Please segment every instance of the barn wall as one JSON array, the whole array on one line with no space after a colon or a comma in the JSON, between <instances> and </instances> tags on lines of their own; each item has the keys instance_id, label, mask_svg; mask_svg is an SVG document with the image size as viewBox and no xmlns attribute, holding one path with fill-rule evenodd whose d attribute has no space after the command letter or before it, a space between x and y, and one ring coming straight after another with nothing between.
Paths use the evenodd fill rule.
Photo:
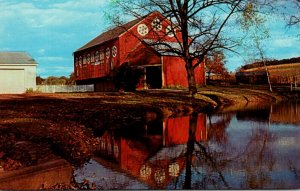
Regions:
<instances>
[{"instance_id":1,"label":"barn wall","mask_svg":"<svg viewBox=\"0 0 300 191\"><path fill-rule=\"evenodd\" d=\"M195 72L196 84L197 82L198 86L202 86L205 85L205 68L204 63L202 63L197 67L196 67Z\"/></svg>"},{"instance_id":2,"label":"barn wall","mask_svg":"<svg viewBox=\"0 0 300 191\"><path fill-rule=\"evenodd\" d=\"M185 63L184 60L179 57L169 56L163 56L163 77L164 75L163 83L164 87L171 88L175 87L176 88L187 88L188 86L188 82L187 75L185 67ZM195 69L195 73L196 83L199 87L205 84L204 68L204 64L200 64L200 66Z\"/></svg>"},{"instance_id":3,"label":"barn wall","mask_svg":"<svg viewBox=\"0 0 300 191\"><path fill-rule=\"evenodd\" d=\"M29 66L25 67L25 89L28 89L33 88L31 89L36 90L36 73L37 71L36 66Z\"/></svg>"},{"instance_id":4,"label":"barn wall","mask_svg":"<svg viewBox=\"0 0 300 191\"><path fill-rule=\"evenodd\" d=\"M10 92L0 92L1 93L25 93L27 89L37 90L36 89L36 65L0 65L0 70L6 70L3 73L2 79L7 79L7 81L1 81L0 84L3 83L3 84L6 83L10 82L11 80L20 82L20 84L15 84L20 86L20 88L12 87L12 91ZM15 75L9 72L11 71L24 71L22 75ZM21 86L24 86L24 88L21 88ZM18 78L23 78L21 79Z\"/></svg>"},{"instance_id":5,"label":"barn wall","mask_svg":"<svg viewBox=\"0 0 300 191\"><path fill-rule=\"evenodd\" d=\"M76 85L89 85L93 84L94 86L94 91L97 92L114 91L116 91L116 89L111 79L104 77L100 78L90 79L82 80L78 80L76 81Z\"/></svg>"},{"instance_id":6,"label":"barn wall","mask_svg":"<svg viewBox=\"0 0 300 191\"><path fill-rule=\"evenodd\" d=\"M110 74L110 71L119 65L119 44L117 39L116 39L94 47L74 53L74 69L75 79L78 80L87 80L85 79L104 77ZM96 58L96 54L97 50L98 52L103 54L103 61L99 60L97 63ZM113 56L112 51L113 47L116 47L116 52L115 56ZM85 60L85 65L84 62L84 58L86 59L90 54L90 61Z\"/></svg>"},{"instance_id":7,"label":"barn wall","mask_svg":"<svg viewBox=\"0 0 300 191\"><path fill-rule=\"evenodd\" d=\"M188 87L187 75L186 74L185 68L185 64L183 60L178 57L164 56L163 57L163 62L164 82L164 86L170 88L175 87L180 88L184 88Z\"/></svg>"}]
</instances>

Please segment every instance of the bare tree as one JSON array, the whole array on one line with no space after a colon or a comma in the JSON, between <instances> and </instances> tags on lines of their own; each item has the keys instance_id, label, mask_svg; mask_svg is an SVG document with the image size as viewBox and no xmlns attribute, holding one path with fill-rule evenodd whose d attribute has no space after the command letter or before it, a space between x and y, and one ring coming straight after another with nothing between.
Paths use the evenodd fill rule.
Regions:
<instances>
[{"instance_id":1,"label":"bare tree","mask_svg":"<svg viewBox=\"0 0 300 191\"><path fill-rule=\"evenodd\" d=\"M281 0L273 0L271 5L270 3L270 12L276 16L279 16L283 18L286 22L286 26L291 27L300 27L300 0L289 0L285 1ZM299 32L298 35L300 35Z\"/></svg>"},{"instance_id":2,"label":"bare tree","mask_svg":"<svg viewBox=\"0 0 300 191\"><path fill-rule=\"evenodd\" d=\"M154 11L158 11L163 14L165 18L169 19L173 24L170 29L177 41L178 47L176 48L165 42L160 38L156 41L150 43L154 46L159 45L164 48L164 51L172 53L182 58L185 62L185 66L188 79L189 94L194 95L197 91L194 70L201 64L206 56L213 55L215 51L226 50L231 50L236 44L233 39L225 35L228 34L231 21L237 21L238 15L242 13L250 2L253 3L257 0L112 0L113 5L119 9L121 8L122 12L118 11L115 15L114 20L114 24L120 24L120 17L124 19L124 15L130 15L139 18L146 14ZM227 30L227 33L223 32Z\"/></svg>"},{"instance_id":3,"label":"bare tree","mask_svg":"<svg viewBox=\"0 0 300 191\"><path fill-rule=\"evenodd\" d=\"M246 31L249 36L250 41L247 42L248 46L247 51L254 49L255 57L258 53L260 59L264 66L268 83L269 87L269 91L272 92L272 88L270 78L270 74L267 67L266 62L266 60L263 45L264 41L268 39L269 37L269 30L265 25L265 19L262 15L255 12L255 4L251 3L249 3L246 8L243 14L242 23L241 21L242 28Z\"/></svg>"},{"instance_id":4,"label":"bare tree","mask_svg":"<svg viewBox=\"0 0 300 191\"><path fill-rule=\"evenodd\" d=\"M294 10L296 10L296 12L295 12L290 15L288 25L292 26L293 25L299 25L300 23L300 0L292 0L293 2ZM288 9L287 11L289 11Z\"/></svg>"},{"instance_id":5,"label":"bare tree","mask_svg":"<svg viewBox=\"0 0 300 191\"><path fill-rule=\"evenodd\" d=\"M273 91L272 88L271 82L270 79L270 74L267 67L266 62L266 60L264 54L263 48L262 48L258 38L254 38L254 40L255 46L259 54L260 58L262 61L264 65L265 70L268 83L270 93L271 92Z\"/></svg>"}]
</instances>

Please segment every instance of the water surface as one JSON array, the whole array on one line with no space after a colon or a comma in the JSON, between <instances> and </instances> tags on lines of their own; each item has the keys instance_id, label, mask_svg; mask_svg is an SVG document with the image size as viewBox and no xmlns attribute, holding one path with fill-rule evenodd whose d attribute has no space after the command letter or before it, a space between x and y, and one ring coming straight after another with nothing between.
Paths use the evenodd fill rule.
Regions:
<instances>
[{"instance_id":1,"label":"water surface","mask_svg":"<svg viewBox=\"0 0 300 191\"><path fill-rule=\"evenodd\" d=\"M132 127L105 131L99 138L101 144L99 150L90 162L85 164L82 168L78 168L74 173L76 181L81 182L86 179L95 184L98 189L222 189L284 189L300 187L300 138L300 102L291 102L234 112L227 113L221 112L209 115L205 114L199 114L192 116L185 116L169 118L162 121L153 121L142 127Z\"/></svg>"}]
</instances>

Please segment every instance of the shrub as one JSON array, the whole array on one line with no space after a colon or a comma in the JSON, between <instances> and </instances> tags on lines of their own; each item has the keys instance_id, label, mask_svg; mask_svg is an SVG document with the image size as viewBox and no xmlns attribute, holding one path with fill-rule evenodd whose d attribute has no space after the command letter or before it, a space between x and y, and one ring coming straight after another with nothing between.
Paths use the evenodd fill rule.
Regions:
<instances>
[{"instance_id":1,"label":"shrub","mask_svg":"<svg viewBox=\"0 0 300 191\"><path fill-rule=\"evenodd\" d=\"M34 93L35 92L33 88L27 88L26 91L26 93Z\"/></svg>"},{"instance_id":2,"label":"shrub","mask_svg":"<svg viewBox=\"0 0 300 191\"><path fill-rule=\"evenodd\" d=\"M144 70L136 67L132 67L127 63L122 64L120 67L113 72L113 82L117 90L122 90L131 92L136 90L136 88L141 78L144 74Z\"/></svg>"}]
</instances>

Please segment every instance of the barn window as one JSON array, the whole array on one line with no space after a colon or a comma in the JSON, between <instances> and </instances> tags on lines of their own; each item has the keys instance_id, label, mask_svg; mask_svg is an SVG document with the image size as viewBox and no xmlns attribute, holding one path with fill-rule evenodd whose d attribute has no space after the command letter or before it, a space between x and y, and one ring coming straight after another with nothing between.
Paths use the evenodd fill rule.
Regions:
<instances>
[{"instance_id":1,"label":"barn window","mask_svg":"<svg viewBox=\"0 0 300 191\"><path fill-rule=\"evenodd\" d=\"M106 50L106 58L109 59L110 57L110 49L108 47Z\"/></svg>"},{"instance_id":2,"label":"barn window","mask_svg":"<svg viewBox=\"0 0 300 191\"><path fill-rule=\"evenodd\" d=\"M82 56L80 56L79 59L79 66L83 65L82 64Z\"/></svg>"},{"instance_id":3,"label":"barn window","mask_svg":"<svg viewBox=\"0 0 300 191\"><path fill-rule=\"evenodd\" d=\"M78 67L79 63L79 60L77 56L75 59L75 67Z\"/></svg>"},{"instance_id":4,"label":"barn window","mask_svg":"<svg viewBox=\"0 0 300 191\"><path fill-rule=\"evenodd\" d=\"M179 174L180 173L179 169L180 171L179 166L176 162L169 165L169 174L170 176L177 177Z\"/></svg>"},{"instance_id":5,"label":"barn window","mask_svg":"<svg viewBox=\"0 0 300 191\"><path fill-rule=\"evenodd\" d=\"M155 18L152 22L151 24L154 31L160 31L162 28L162 24L159 18Z\"/></svg>"},{"instance_id":6,"label":"barn window","mask_svg":"<svg viewBox=\"0 0 300 191\"><path fill-rule=\"evenodd\" d=\"M115 61L111 60L111 70L113 70L114 66L114 62Z\"/></svg>"},{"instance_id":7,"label":"barn window","mask_svg":"<svg viewBox=\"0 0 300 191\"><path fill-rule=\"evenodd\" d=\"M104 64L104 51L102 49L100 52L100 64Z\"/></svg>"},{"instance_id":8,"label":"barn window","mask_svg":"<svg viewBox=\"0 0 300 191\"><path fill-rule=\"evenodd\" d=\"M118 47L114 46L112 48L112 56L115 57L116 57L117 53L117 48Z\"/></svg>"},{"instance_id":9,"label":"barn window","mask_svg":"<svg viewBox=\"0 0 300 191\"><path fill-rule=\"evenodd\" d=\"M95 56L94 58L95 54L93 53L91 53L91 63L94 63L95 61Z\"/></svg>"},{"instance_id":10,"label":"barn window","mask_svg":"<svg viewBox=\"0 0 300 191\"><path fill-rule=\"evenodd\" d=\"M147 178L151 175L151 167L144 165L143 165L140 170L140 175L141 177L146 179Z\"/></svg>"},{"instance_id":11,"label":"barn window","mask_svg":"<svg viewBox=\"0 0 300 191\"><path fill-rule=\"evenodd\" d=\"M176 31L175 27L173 30L172 26L168 25L170 26L167 26L166 30L166 34L170 37L174 37L176 35L174 35Z\"/></svg>"},{"instance_id":12,"label":"barn window","mask_svg":"<svg viewBox=\"0 0 300 191\"><path fill-rule=\"evenodd\" d=\"M140 24L139 26L138 24L137 31L141 36L143 36L147 35L149 31L148 27L144 24Z\"/></svg>"},{"instance_id":13,"label":"barn window","mask_svg":"<svg viewBox=\"0 0 300 191\"><path fill-rule=\"evenodd\" d=\"M86 56L84 54L83 59L83 65L86 65Z\"/></svg>"},{"instance_id":14,"label":"barn window","mask_svg":"<svg viewBox=\"0 0 300 191\"><path fill-rule=\"evenodd\" d=\"M154 173L154 178L157 184L162 184L165 180L166 176L164 171L160 169L158 170Z\"/></svg>"},{"instance_id":15,"label":"barn window","mask_svg":"<svg viewBox=\"0 0 300 191\"><path fill-rule=\"evenodd\" d=\"M90 64L90 54L88 54L86 60L87 64Z\"/></svg>"},{"instance_id":16,"label":"barn window","mask_svg":"<svg viewBox=\"0 0 300 191\"><path fill-rule=\"evenodd\" d=\"M99 64L99 60L100 56L99 51L96 51L95 54L95 61L96 63L94 64Z\"/></svg>"},{"instance_id":17,"label":"barn window","mask_svg":"<svg viewBox=\"0 0 300 191\"><path fill-rule=\"evenodd\" d=\"M115 158L118 158L119 154L119 149L118 145L114 145L113 149L114 147L113 151Z\"/></svg>"}]
</instances>

